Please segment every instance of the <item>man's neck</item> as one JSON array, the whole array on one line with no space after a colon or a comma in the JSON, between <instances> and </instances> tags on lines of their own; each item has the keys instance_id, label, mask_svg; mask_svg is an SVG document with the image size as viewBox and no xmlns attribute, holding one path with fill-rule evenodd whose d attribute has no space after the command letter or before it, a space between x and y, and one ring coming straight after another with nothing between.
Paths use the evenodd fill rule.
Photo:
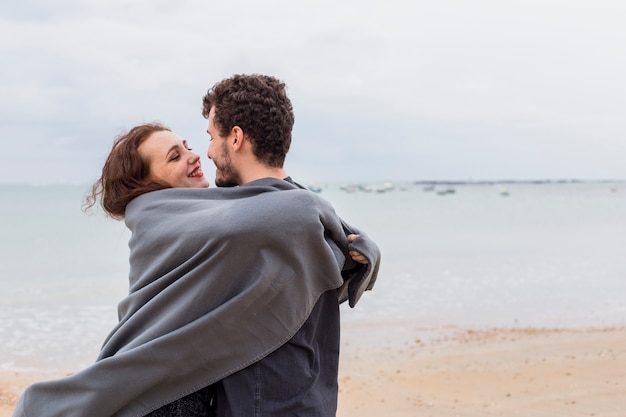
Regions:
<instances>
[{"instance_id":1,"label":"man's neck","mask_svg":"<svg viewBox=\"0 0 626 417\"><path fill-rule=\"evenodd\" d=\"M251 169L245 174L247 175L242 175L241 181L241 185L260 179L265 178L271 178L284 179L288 177L288 175L285 169L281 167L282 168L267 167L263 166L256 169Z\"/></svg>"}]
</instances>

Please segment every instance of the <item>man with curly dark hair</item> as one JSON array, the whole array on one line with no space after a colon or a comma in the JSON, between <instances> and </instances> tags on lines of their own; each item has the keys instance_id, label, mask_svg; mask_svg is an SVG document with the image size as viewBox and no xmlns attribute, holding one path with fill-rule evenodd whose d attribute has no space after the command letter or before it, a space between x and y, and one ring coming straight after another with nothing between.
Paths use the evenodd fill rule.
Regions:
<instances>
[{"instance_id":1,"label":"man with curly dark hair","mask_svg":"<svg viewBox=\"0 0 626 417\"><path fill-rule=\"evenodd\" d=\"M340 327L339 303L346 298L336 288L321 295L308 318L296 334L282 346L261 360L225 378L216 384L217 416L223 416L334 416L337 410ZM208 133L211 140L207 155L216 165L216 186L238 186L266 177L280 178L293 183L282 166L291 143L294 115L291 102L287 95L285 83L271 76L253 74L249 75L235 75L215 84L204 97L202 114L208 121Z\"/></svg>"},{"instance_id":2,"label":"man with curly dark hair","mask_svg":"<svg viewBox=\"0 0 626 417\"><path fill-rule=\"evenodd\" d=\"M293 125L295 119L291 102L286 93L286 85L274 77L263 75L236 75L214 85L203 98L203 116L210 121L207 131L211 138L208 156L216 166L216 185L221 186L241 185L264 176L283 178L287 177L283 164L291 143Z\"/></svg>"}]
</instances>

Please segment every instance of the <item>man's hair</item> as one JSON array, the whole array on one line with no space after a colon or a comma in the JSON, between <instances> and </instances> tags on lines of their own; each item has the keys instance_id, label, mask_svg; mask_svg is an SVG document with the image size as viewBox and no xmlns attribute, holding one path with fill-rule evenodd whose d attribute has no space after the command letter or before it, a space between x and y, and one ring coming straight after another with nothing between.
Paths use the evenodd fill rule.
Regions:
<instances>
[{"instance_id":1,"label":"man's hair","mask_svg":"<svg viewBox=\"0 0 626 417\"><path fill-rule=\"evenodd\" d=\"M254 155L265 164L272 167L282 167L291 143L291 136L295 118L291 102L286 93L286 84L271 76L255 74L249 75L237 74L214 85L203 98L203 116L208 119L211 108L215 107L214 125L219 129L221 136L228 136L234 126L239 126L247 136L251 143Z\"/></svg>"}]
</instances>

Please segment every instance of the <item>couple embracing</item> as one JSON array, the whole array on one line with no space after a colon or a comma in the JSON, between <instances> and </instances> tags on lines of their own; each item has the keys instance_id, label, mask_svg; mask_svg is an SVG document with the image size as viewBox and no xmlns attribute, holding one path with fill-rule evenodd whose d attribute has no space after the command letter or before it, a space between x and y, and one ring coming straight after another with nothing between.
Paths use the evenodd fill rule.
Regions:
<instances>
[{"instance_id":1,"label":"couple embracing","mask_svg":"<svg viewBox=\"0 0 626 417\"><path fill-rule=\"evenodd\" d=\"M340 324L339 305L347 300L353 308L365 290L372 289L378 273L381 253L374 241L339 218L329 203L290 179L283 166L291 141L294 114L284 83L268 75L235 75L214 85L203 98L203 116L208 119L209 148L207 154L216 166L215 187L210 187L201 167L199 156L190 150L187 142L159 123L139 125L117 138L87 201L90 207L99 202L107 214L124 221L131 232L129 294L118 305L119 323L108 336L95 363L70 377L30 385L20 398L13 417L268 416L335 416L337 407Z\"/></svg>"}]
</instances>

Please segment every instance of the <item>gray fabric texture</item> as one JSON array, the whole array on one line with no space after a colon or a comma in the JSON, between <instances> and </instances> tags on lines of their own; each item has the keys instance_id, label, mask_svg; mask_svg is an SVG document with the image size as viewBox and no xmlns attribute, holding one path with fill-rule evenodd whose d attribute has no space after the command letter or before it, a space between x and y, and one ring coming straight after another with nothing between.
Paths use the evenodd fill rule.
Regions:
<instances>
[{"instance_id":1,"label":"gray fabric texture","mask_svg":"<svg viewBox=\"0 0 626 417\"><path fill-rule=\"evenodd\" d=\"M353 244L347 243L346 234L360 232L341 221L328 202L313 193L281 180L267 178L240 187L225 189L169 189L145 194L133 200L127 208L126 223L131 232L129 294L118 306L120 321L107 338L96 362L84 370L66 378L31 385L20 398L13 417L138 417L211 384L261 359L289 340L304 322L321 294L329 289L337 289L340 300L354 306L363 292L372 288L378 272L380 253L378 248L365 234ZM368 258L369 264L359 266L348 257L349 247L358 250Z\"/></svg>"}]
</instances>

